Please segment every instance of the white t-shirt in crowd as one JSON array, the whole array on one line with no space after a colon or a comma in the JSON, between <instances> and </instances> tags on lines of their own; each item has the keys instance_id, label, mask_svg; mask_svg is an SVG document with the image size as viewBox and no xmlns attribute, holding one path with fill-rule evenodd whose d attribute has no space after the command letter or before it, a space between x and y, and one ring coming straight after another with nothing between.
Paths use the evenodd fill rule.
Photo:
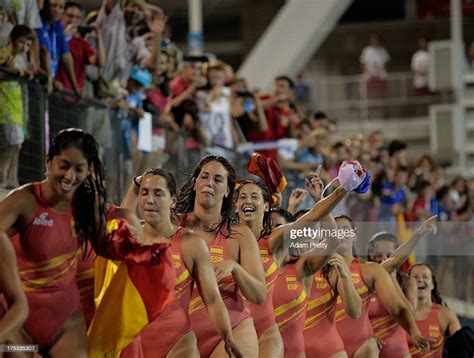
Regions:
<instances>
[{"instance_id":1,"label":"white t-shirt in crowd","mask_svg":"<svg viewBox=\"0 0 474 358\"><path fill-rule=\"evenodd\" d=\"M364 74L367 78L376 77L374 78L385 79L387 76L387 72L385 69L385 65L390 59L389 55L385 48L380 46L376 47L372 46L366 46L363 50L359 59L360 63L366 65L366 71Z\"/></svg>"},{"instance_id":2,"label":"white t-shirt in crowd","mask_svg":"<svg viewBox=\"0 0 474 358\"><path fill-rule=\"evenodd\" d=\"M422 88L428 86L428 75L430 60L429 53L425 50L420 49L413 54L411 62L411 68L414 73L413 82L413 86L416 88Z\"/></svg>"},{"instance_id":3,"label":"white t-shirt in crowd","mask_svg":"<svg viewBox=\"0 0 474 358\"><path fill-rule=\"evenodd\" d=\"M200 122L205 133L213 145L221 146L227 148L232 149L234 145L232 135L232 120L230 114L230 98L228 89L225 88L222 95L218 98L213 100L210 105L210 112L200 112Z\"/></svg>"}]
</instances>

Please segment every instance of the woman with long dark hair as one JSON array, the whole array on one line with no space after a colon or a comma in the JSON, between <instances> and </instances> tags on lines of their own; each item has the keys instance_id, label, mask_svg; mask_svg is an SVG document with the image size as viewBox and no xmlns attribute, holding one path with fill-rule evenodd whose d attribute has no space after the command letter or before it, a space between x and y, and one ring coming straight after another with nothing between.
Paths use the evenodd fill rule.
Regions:
<instances>
[{"instance_id":1,"label":"woman with long dark hair","mask_svg":"<svg viewBox=\"0 0 474 358\"><path fill-rule=\"evenodd\" d=\"M138 208L141 216L144 220L142 245L149 245L157 243L167 243L171 245L170 252L174 262L176 273L175 300L159 317L144 328L140 335L140 339L143 351L145 357L171 357L175 356L198 357L199 353L197 346L196 337L192 329L188 310L193 288L197 282L197 287L206 307L213 326L225 343L225 349L229 356L239 357L241 353L234 343L229 317L221 297L211 263L209 253L205 243L190 230L171 224L171 213L176 203L176 186L174 178L168 171L158 168L147 170L140 178L140 181L132 185L123 204L131 210Z\"/></svg>"},{"instance_id":2,"label":"woman with long dark hair","mask_svg":"<svg viewBox=\"0 0 474 358\"><path fill-rule=\"evenodd\" d=\"M453 310L449 308L441 296L433 268L428 263L417 263L410 268L409 275L415 279L417 284L417 302L415 314L416 323L420 331L425 336L436 341L431 344L428 352L421 351L410 341L410 352L413 358L424 357L442 357L445 336L451 336L461 328L460 322Z\"/></svg>"},{"instance_id":3,"label":"woman with long dark hair","mask_svg":"<svg viewBox=\"0 0 474 358\"><path fill-rule=\"evenodd\" d=\"M236 180L235 170L225 158L218 156L208 156L201 160L193 172L192 176L182 187L177 198L176 211L181 226L188 228L204 239L208 246L218 282L221 295L228 310L233 330L233 335L237 345L242 349L244 356L254 357L258 355L258 342L249 308L242 296L252 303L259 304L264 302L267 292L263 270L260 263L258 247L253 234L249 228L241 224L231 224L231 216L233 193ZM193 291L190 307L190 312L192 327L198 339L198 345L201 356L222 355L224 348L224 343L213 327L206 312L202 299L197 292Z\"/></svg>"},{"instance_id":4,"label":"woman with long dark hair","mask_svg":"<svg viewBox=\"0 0 474 358\"><path fill-rule=\"evenodd\" d=\"M84 243L91 235L100 238L105 234L105 215L96 215L96 212L105 212L105 189L103 185L103 167L99 157L97 144L92 136L80 130L70 129L59 132L52 142L46 158L47 178L43 181L25 185L13 191L0 205L0 235L5 239L12 235L21 279L27 297L30 310L29 316L22 328L10 337L11 342L22 344L31 343L38 343L41 353L74 357L87 357L87 340L85 323L81 308L79 291L76 282L77 261L80 257L80 242L73 233L71 225L74 219L76 233ZM84 203L93 203L92 207L83 208Z\"/></svg>"}]
</instances>

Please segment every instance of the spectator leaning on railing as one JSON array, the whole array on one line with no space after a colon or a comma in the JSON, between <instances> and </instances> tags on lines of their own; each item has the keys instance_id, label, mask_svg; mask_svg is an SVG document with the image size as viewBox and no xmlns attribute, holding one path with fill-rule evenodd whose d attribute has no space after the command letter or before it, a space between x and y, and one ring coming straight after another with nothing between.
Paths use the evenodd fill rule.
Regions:
<instances>
[{"instance_id":1,"label":"spectator leaning on railing","mask_svg":"<svg viewBox=\"0 0 474 358\"><path fill-rule=\"evenodd\" d=\"M21 83L16 80L4 81L0 80L0 185L10 189L19 186L18 175L18 168L19 154L24 138L24 131L25 123ZM18 73L18 75L32 78L33 74L29 67L27 56L35 39L34 32L26 26L22 25L16 25L10 33L9 47L0 50L0 65L5 66Z\"/></svg>"},{"instance_id":2,"label":"spectator leaning on railing","mask_svg":"<svg viewBox=\"0 0 474 358\"><path fill-rule=\"evenodd\" d=\"M48 91L51 92L53 88L53 82L58 72L60 62L65 66L66 73L72 85L73 90L77 95L81 96L81 90L77 83L74 68L74 64L67 41L64 35L64 30L60 20L63 12L64 4L63 0L45 0L41 12L41 16L43 27L37 29L37 33L40 46L40 53L41 67L48 73Z\"/></svg>"}]
</instances>

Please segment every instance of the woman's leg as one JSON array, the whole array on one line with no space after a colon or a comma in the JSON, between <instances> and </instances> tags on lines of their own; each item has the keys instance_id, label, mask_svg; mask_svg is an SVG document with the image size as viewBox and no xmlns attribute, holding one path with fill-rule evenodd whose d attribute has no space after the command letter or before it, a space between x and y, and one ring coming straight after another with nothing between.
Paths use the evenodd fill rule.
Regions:
<instances>
[{"instance_id":1,"label":"woman's leg","mask_svg":"<svg viewBox=\"0 0 474 358\"><path fill-rule=\"evenodd\" d=\"M260 337L258 341L259 345L259 358L276 358L284 356L284 347L282 338L280 333L276 324L267 329Z\"/></svg>"},{"instance_id":2,"label":"woman's leg","mask_svg":"<svg viewBox=\"0 0 474 358\"><path fill-rule=\"evenodd\" d=\"M252 318L246 318L233 328L233 336L236 343L241 351L245 357L258 357L258 353L259 349L257 336ZM221 341L210 356L212 358L228 357L225 348L224 341Z\"/></svg>"}]
</instances>

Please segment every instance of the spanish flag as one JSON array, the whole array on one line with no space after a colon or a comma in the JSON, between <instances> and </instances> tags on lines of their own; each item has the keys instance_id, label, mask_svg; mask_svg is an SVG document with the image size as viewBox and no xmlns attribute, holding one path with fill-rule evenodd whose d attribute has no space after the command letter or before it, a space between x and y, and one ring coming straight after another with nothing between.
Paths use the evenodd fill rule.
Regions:
<instances>
[{"instance_id":1,"label":"spanish flag","mask_svg":"<svg viewBox=\"0 0 474 358\"><path fill-rule=\"evenodd\" d=\"M247 167L248 172L257 176L261 178L264 182L269 192L272 197L273 201L272 205L276 205L277 199L274 195L276 193L281 193L287 185L286 179L277 164L272 158L268 158L263 155L259 153L253 153Z\"/></svg>"},{"instance_id":2,"label":"spanish flag","mask_svg":"<svg viewBox=\"0 0 474 358\"><path fill-rule=\"evenodd\" d=\"M116 251L108 253L117 261L111 261L99 256L96 260L95 300L97 309L88 333L89 343L89 357L119 357L122 350L132 342L146 326L160 315L173 300L176 277L174 266L168 248L169 244L141 245L132 238L124 220L110 220L108 224L110 234L108 247ZM137 248L136 252L131 252L123 256L124 248ZM152 256L157 250L161 250L156 258Z\"/></svg>"},{"instance_id":3,"label":"spanish flag","mask_svg":"<svg viewBox=\"0 0 474 358\"><path fill-rule=\"evenodd\" d=\"M396 215L397 227L397 237L400 245L409 240L412 234L412 229L408 227L403 213L399 213ZM409 268L415 263L415 255L411 254L403 264L400 268L402 272L408 272Z\"/></svg>"}]
</instances>

